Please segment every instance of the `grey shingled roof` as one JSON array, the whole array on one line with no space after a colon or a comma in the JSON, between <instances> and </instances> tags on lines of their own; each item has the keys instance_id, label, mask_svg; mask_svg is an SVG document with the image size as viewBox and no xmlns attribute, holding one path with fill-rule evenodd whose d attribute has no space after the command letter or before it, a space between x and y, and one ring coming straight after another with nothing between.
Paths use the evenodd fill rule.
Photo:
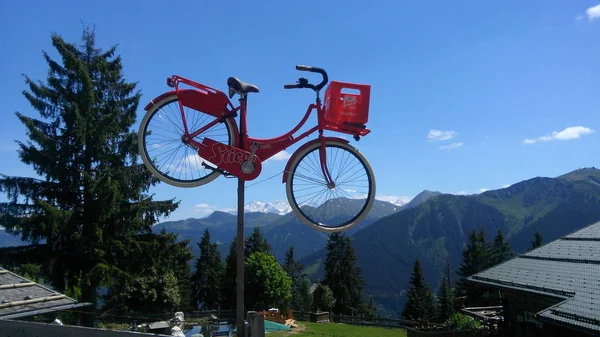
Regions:
<instances>
[{"instance_id":1,"label":"grey shingled roof","mask_svg":"<svg viewBox=\"0 0 600 337\"><path fill-rule=\"evenodd\" d=\"M0 319L9 319L39 314L49 312L90 305L89 303L79 303L75 300L46 287L36 283L0 267Z\"/></svg>"},{"instance_id":2,"label":"grey shingled roof","mask_svg":"<svg viewBox=\"0 0 600 337\"><path fill-rule=\"evenodd\" d=\"M599 221L536 249L469 277L469 281L491 286L517 290L551 296L561 300L558 304L537 312L537 319L569 326L597 333L600 332L600 221Z\"/></svg>"}]
</instances>

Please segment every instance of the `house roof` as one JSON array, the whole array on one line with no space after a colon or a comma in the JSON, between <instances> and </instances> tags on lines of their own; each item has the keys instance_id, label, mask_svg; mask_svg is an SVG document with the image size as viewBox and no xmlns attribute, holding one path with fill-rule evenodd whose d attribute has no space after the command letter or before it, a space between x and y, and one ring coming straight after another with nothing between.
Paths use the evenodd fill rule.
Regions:
<instances>
[{"instance_id":1,"label":"house roof","mask_svg":"<svg viewBox=\"0 0 600 337\"><path fill-rule=\"evenodd\" d=\"M310 288L309 291L309 292L311 295L318 286L318 283L313 283Z\"/></svg>"},{"instance_id":2,"label":"house roof","mask_svg":"<svg viewBox=\"0 0 600 337\"><path fill-rule=\"evenodd\" d=\"M596 333L600 332L600 221L554 241L469 277L470 281L484 285L533 293L554 297L561 301L557 304L539 311L536 316L540 320Z\"/></svg>"},{"instance_id":3,"label":"house roof","mask_svg":"<svg viewBox=\"0 0 600 337\"><path fill-rule=\"evenodd\" d=\"M27 316L84 306L91 305L91 303L79 303L75 300L57 292L47 287L41 285L0 267L0 319L10 319Z\"/></svg>"}]
</instances>

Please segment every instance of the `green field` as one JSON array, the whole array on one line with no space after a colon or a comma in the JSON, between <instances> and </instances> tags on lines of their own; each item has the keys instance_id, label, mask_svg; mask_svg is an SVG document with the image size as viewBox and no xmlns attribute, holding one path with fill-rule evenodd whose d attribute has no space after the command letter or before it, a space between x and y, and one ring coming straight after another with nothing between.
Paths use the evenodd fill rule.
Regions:
<instances>
[{"instance_id":1,"label":"green field","mask_svg":"<svg viewBox=\"0 0 600 337\"><path fill-rule=\"evenodd\" d=\"M280 332L268 333L267 336L272 337L312 337L317 336L356 337L372 336L383 337L406 337L406 332L404 329L394 328L363 327L345 324L326 323L297 322L299 328L289 332Z\"/></svg>"}]
</instances>

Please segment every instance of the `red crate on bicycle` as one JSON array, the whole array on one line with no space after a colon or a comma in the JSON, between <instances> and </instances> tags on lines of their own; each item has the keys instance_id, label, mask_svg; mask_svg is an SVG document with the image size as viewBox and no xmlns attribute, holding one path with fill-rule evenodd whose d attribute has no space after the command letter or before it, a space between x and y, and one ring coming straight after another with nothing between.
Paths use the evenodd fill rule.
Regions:
<instances>
[{"instance_id":1,"label":"red crate on bicycle","mask_svg":"<svg viewBox=\"0 0 600 337\"><path fill-rule=\"evenodd\" d=\"M370 97L370 85L350 83L335 81L331 81L325 93L324 110L324 118L327 122L337 124L349 123L354 124L366 124L368 120ZM348 88L357 93L348 93Z\"/></svg>"}]
</instances>

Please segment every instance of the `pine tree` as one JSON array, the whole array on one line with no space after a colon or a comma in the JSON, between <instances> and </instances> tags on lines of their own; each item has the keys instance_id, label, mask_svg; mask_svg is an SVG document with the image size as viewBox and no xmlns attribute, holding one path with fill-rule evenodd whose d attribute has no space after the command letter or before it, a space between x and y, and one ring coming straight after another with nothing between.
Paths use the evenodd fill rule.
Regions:
<instances>
[{"instance_id":1,"label":"pine tree","mask_svg":"<svg viewBox=\"0 0 600 337\"><path fill-rule=\"evenodd\" d=\"M501 263L508 259L512 256L512 252L509 244L504 238L502 231L498 229L497 235L495 236L493 244L491 248L491 255L490 260L491 258L490 264L493 266Z\"/></svg>"},{"instance_id":2,"label":"pine tree","mask_svg":"<svg viewBox=\"0 0 600 337\"><path fill-rule=\"evenodd\" d=\"M230 310L235 310L237 301L236 291L237 287L237 236L235 236L231 242L228 254L225 261L225 269L222 275L221 284L221 309Z\"/></svg>"},{"instance_id":3,"label":"pine tree","mask_svg":"<svg viewBox=\"0 0 600 337\"><path fill-rule=\"evenodd\" d=\"M370 295L369 298L369 300L366 306L367 307L367 311L365 314L366 316L371 317L375 316L377 311L377 308L374 300L372 295Z\"/></svg>"},{"instance_id":4,"label":"pine tree","mask_svg":"<svg viewBox=\"0 0 600 337\"><path fill-rule=\"evenodd\" d=\"M414 265L410 282L410 286L407 297L407 301L403 310L402 315L405 319L428 321L436 317L436 312L435 301L432 292L427 284L418 259L416 259Z\"/></svg>"},{"instance_id":5,"label":"pine tree","mask_svg":"<svg viewBox=\"0 0 600 337\"><path fill-rule=\"evenodd\" d=\"M336 301L333 310L337 314L349 315L365 313L366 307L363 297L363 289L365 283L361 275L361 270L357 264L357 258L350 239L344 235L339 233L332 233L327 244L327 255L324 268L325 270L325 277L323 281L323 285L327 285L331 290Z\"/></svg>"},{"instance_id":6,"label":"pine tree","mask_svg":"<svg viewBox=\"0 0 600 337\"><path fill-rule=\"evenodd\" d=\"M442 279L438 296L438 305L439 309L438 311L439 321L442 322L446 321L454 312L454 299L453 290L448 281L445 275L442 278Z\"/></svg>"},{"instance_id":7,"label":"pine tree","mask_svg":"<svg viewBox=\"0 0 600 337\"><path fill-rule=\"evenodd\" d=\"M221 302L221 284L223 277L224 267L217 244L211 242L210 231L206 229L201 240L198 244L200 251L200 255L195 264L196 270L192 279L194 285L195 303L201 303L200 307L205 310L217 310Z\"/></svg>"},{"instance_id":8,"label":"pine tree","mask_svg":"<svg viewBox=\"0 0 600 337\"><path fill-rule=\"evenodd\" d=\"M250 236L247 237L244 244L244 258L247 259L252 253L257 252L261 252L270 253L271 248L261 232L259 227L254 227L253 231Z\"/></svg>"},{"instance_id":9,"label":"pine tree","mask_svg":"<svg viewBox=\"0 0 600 337\"><path fill-rule=\"evenodd\" d=\"M456 291L458 296L467 296L467 303L474 305L485 304L490 298L490 292L467 281L466 278L486 269L492 266L493 259L492 248L486 240L485 236L485 232L483 228L478 231L473 229L469 236L469 240L466 247L463 250L462 255L463 259L460 265L457 273L459 277Z\"/></svg>"},{"instance_id":10,"label":"pine tree","mask_svg":"<svg viewBox=\"0 0 600 337\"><path fill-rule=\"evenodd\" d=\"M531 250L535 249L539 247L543 244L543 237L539 231L536 231L534 236L534 240L532 241L531 242Z\"/></svg>"},{"instance_id":11,"label":"pine tree","mask_svg":"<svg viewBox=\"0 0 600 337\"><path fill-rule=\"evenodd\" d=\"M36 244L45 239L50 252L40 259L44 276L57 291L78 294L78 300L92 303L91 311L95 308L97 301L97 288L111 279L121 269L114 256L124 255L135 240L134 235L150 232L159 217L167 215L178 207L173 201L153 201L152 196L144 193L157 182L138 160L136 131L132 131L141 94L134 91L136 84L126 82L123 76L120 56L115 56L116 46L104 51L97 48L93 29L84 29L82 46L66 42L58 35L52 34L52 43L63 62L53 60L46 52L42 53L49 67L47 84L24 77L30 91L24 91L24 96L42 118L38 119L17 112L16 116L25 125L29 139L27 143L19 142L19 157L23 163L33 166L40 178L0 176L0 192L6 193L9 201L0 203L0 223L8 232L21 235L22 239ZM86 315L83 325L91 325L90 315Z\"/></svg>"},{"instance_id":12,"label":"pine tree","mask_svg":"<svg viewBox=\"0 0 600 337\"><path fill-rule=\"evenodd\" d=\"M336 300L331 290L328 286L318 283L312 294L311 311L314 312L324 312L322 311L328 312L334 307Z\"/></svg>"},{"instance_id":13,"label":"pine tree","mask_svg":"<svg viewBox=\"0 0 600 337\"><path fill-rule=\"evenodd\" d=\"M300 282L301 272L303 268L303 265L298 263L294 258L294 246L290 246L286 252L284 261L283 268L286 273L290 278L292 282L292 291L291 308L301 308L300 299L300 292L301 284Z\"/></svg>"},{"instance_id":14,"label":"pine tree","mask_svg":"<svg viewBox=\"0 0 600 337\"><path fill-rule=\"evenodd\" d=\"M187 240L177 240L177 234L169 233L163 228L159 234L151 233L138 236L126 255L117 256L120 265L126 271L126 275L121 274L112 278L108 294L104 296L105 303L104 312L109 311L113 314L128 315L161 313L165 311L187 311L191 309L193 297L191 284L189 262L194 258Z\"/></svg>"},{"instance_id":15,"label":"pine tree","mask_svg":"<svg viewBox=\"0 0 600 337\"><path fill-rule=\"evenodd\" d=\"M308 277L302 276L301 284L299 294L300 295L297 302L298 307L294 309L296 310L305 312L309 312L312 305L312 297L310 292L311 286L310 279L309 281Z\"/></svg>"}]
</instances>

